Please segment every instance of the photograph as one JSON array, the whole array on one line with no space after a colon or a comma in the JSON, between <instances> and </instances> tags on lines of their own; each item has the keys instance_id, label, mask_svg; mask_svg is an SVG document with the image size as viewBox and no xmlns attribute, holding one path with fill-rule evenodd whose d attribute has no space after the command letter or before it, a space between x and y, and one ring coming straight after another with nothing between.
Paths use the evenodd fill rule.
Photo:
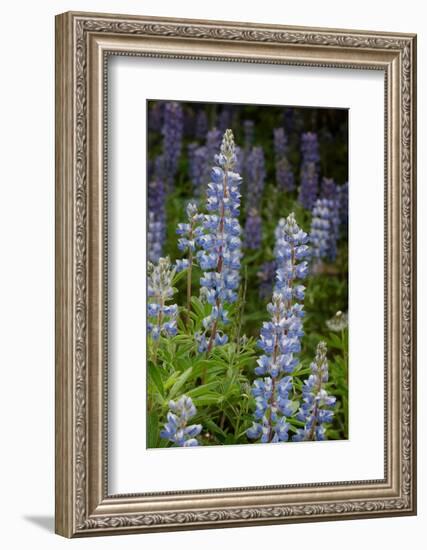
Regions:
<instances>
[{"instance_id":1,"label":"photograph","mask_svg":"<svg viewBox=\"0 0 427 550\"><path fill-rule=\"evenodd\" d=\"M146 370L147 448L189 447L267 443L291 443L349 439L349 358L348 301L349 259L348 108L192 102L169 100L147 100L147 152L146 335L147 364L140 367Z\"/></svg>"}]
</instances>

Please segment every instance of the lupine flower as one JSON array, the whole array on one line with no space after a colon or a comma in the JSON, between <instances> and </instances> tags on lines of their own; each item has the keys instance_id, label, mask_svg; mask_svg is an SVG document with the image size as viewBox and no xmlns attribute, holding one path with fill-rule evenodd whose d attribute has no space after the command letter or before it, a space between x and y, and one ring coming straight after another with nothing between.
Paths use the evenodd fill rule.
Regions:
<instances>
[{"instance_id":1,"label":"lupine flower","mask_svg":"<svg viewBox=\"0 0 427 550\"><path fill-rule=\"evenodd\" d=\"M255 373L261 377L255 380L252 392L256 402L255 421L247 433L248 438L260 440L261 443L287 441L289 425L286 419L293 414L294 406L288 395L292 389L292 379L291 375L298 363L297 355L301 348L303 307L301 303L304 297L304 287L298 282L308 275L308 263L304 258L308 257L309 250L307 244L308 236L297 224L292 213L285 219L281 219L276 230L276 243L275 250L277 270L276 275L276 283L271 303L266 307L271 317L271 321L263 323L260 339L257 344L265 353L258 359Z\"/></svg>"},{"instance_id":2,"label":"lupine flower","mask_svg":"<svg viewBox=\"0 0 427 550\"><path fill-rule=\"evenodd\" d=\"M154 164L153 175L154 179L163 181L166 177L166 169L163 155L157 155L154 160Z\"/></svg>"},{"instance_id":3,"label":"lupine flower","mask_svg":"<svg viewBox=\"0 0 427 550\"><path fill-rule=\"evenodd\" d=\"M265 183L266 172L264 152L262 147L253 147L245 161L247 178L246 187L246 197L247 195L246 207L247 215L245 225L245 248L256 249L260 247L262 239L262 221L259 212L259 208Z\"/></svg>"},{"instance_id":4,"label":"lupine flower","mask_svg":"<svg viewBox=\"0 0 427 550\"><path fill-rule=\"evenodd\" d=\"M274 149L276 158L280 158L286 155L288 151L288 142L286 134L283 127L273 129L274 145Z\"/></svg>"},{"instance_id":5,"label":"lupine flower","mask_svg":"<svg viewBox=\"0 0 427 550\"><path fill-rule=\"evenodd\" d=\"M254 250L260 248L262 239L262 221L257 209L252 207L248 212L245 224L244 245L246 248Z\"/></svg>"},{"instance_id":6,"label":"lupine flower","mask_svg":"<svg viewBox=\"0 0 427 550\"><path fill-rule=\"evenodd\" d=\"M304 428L299 428L296 433L292 438L293 441L317 441L326 439L326 430L325 423L331 423L334 412L330 409L336 404L336 398L329 395L324 386L328 380L328 364L326 354L328 350L324 341L318 343L315 359L310 365L311 373L308 379L304 381L303 390L303 403L297 414L297 419L305 423Z\"/></svg>"},{"instance_id":7,"label":"lupine flower","mask_svg":"<svg viewBox=\"0 0 427 550\"><path fill-rule=\"evenodd\" d=\"M316 163L320 161L319 148L317 134L313 132L307 132L302 134L301 143L301 151L303 162L312 162Z\"/></svg>"},{"instance_id":8,"label":"lupine flower","mask_svg":"<svg viewBox=\"0 0 427 550\"><path fill-rule=\"evenodd\" d=\"M339 227L338 202L326 199L318 199L315 203L312 213L312 221L311 225L310 238L313 248L313 256L319 260L326 259L330 261L334 261L337 253L337 243Z\"/></svg>"},{"instance_id":9,"label":"lupine flower","mask_svg":"<svg viewBox=\"0 0 427 550\"><path fill-rule=\"evenodd\" d=\"M162 131L163 139L163 148L162 159L165 178L168 191L172 188L175 176L178 168L178 164L181 153L183 132L183 113L181 105L176 102L167 102L164 106L164 114Z\"/></svg>"},{"instance_id":10,"label":"lupine flower","mask_svg":"<svg viewBox=\"0 0 427 550\"><path fill-rule=\"evenodd\" d=\"M149 130L156 132L160 132L162 126L163 110L163 103L155 101L149 108L148 123Z\"/></svg>"},{"instance_id":11,"label":"lupine flower","mask_svg":"<svg viewBox=\"0 0 427 550\"><path fill-rule=\"evenodd\" d=\"M191 143L188 145L189 175L193 188L193 192L196 197L200 197L205 181L207 161L207 146L199 146L195 143Z\"/></svg>"},{"instance_id":12,"label":"lupine flower","mask_svg":"<svg viewBox=\"0 0 427 550\"><path fill-rule=\"evenodd\" d=\"M236 160L234 171L240 174L242 171L244 164L244 150L240 147L236 146L235 148Z\"/></svg>"},{"instance_id":13,"label":"lupine flower","mask_svg":"<svg viewBox=\"0 0 427 550\"><path fill-rule=\"evenodd\" d=\"M294 175L292 171L287 157L288 153L288 143L287 136L283 128L276 128L274 132L275 167L276 171L276 181L278 188L282 191L293 191L295 187Z\"/></svg>"},{"instance_id":14,"label":"lupine flower","mask_svg":"<svg viewBox=\"0 0 427 550\"><path fill-rule=\"evenodd\" d=\"M197 257L200 267L204 272L200 280L201 287L201 294L211 306L211 314L203 320L204 332L196 336L199 342L199 352L210 351L213 345L223 345L227 340L227 336L219 331L219 326L228 322L227 311L224 306L236 301L239 282L239 275L241 251L240 226L238 221L240 202L240 194L239 189L241 178L239 174L233 171L236 160L234 140L232 130L226 130L220 149L220 154L215 157L217 165L211 171L211 181L208 186L206 207L210 214L204 216L202 225L204 232L197 240L197 244L202 249L197 252Z\"/></svg>"},{"instance_id":15,"label":"lupine flower","mask_svg":"<svg viewBox=\"0 0 427 550\"><path fill-rule=\"evenodd\" d=\"M210 178L210 171L215 159L215 156L221 144L221 135L220 131L214 128L206 133L206 145L199 146L195 143L190 143L188 147L188 162L189 177L192 183L195 197L199 199L203 197L203 193Z\"/></svg>"},{"instance_id":16,"label":"lupine flower","mask_svg":"<svg viewBox=\"0 0 427 550\"><path fill-rule=\"evenodd\" d=\"M214 162L216 153L220 148L222 140L222 135L220 130L213 128L207 132L206 137L207 159L208 166L211 167Z\"/></svg>"},{"instance_id":17,"label":"lupine flower","mask_svg":"<svg viewBox=\"0 0 427 550\"><path fill-rule=\"evenodd\" d=\"M163 224L159 221L157 221L153 212L149 210L148 214L147 235L147 257L149 261L153 262L157 262L162 255L162 251L164 238Z\"/></svg>"},{"instance_id":18,"label":"lupine flower","mask_svg":"<svg viewBox=\"0 0 427 550\"><path fill-rule=\"evenodd\" d=\"M323 177L321 182L320 197L325 199L334 200L334 201L338 200L338 190L337 186L335 182L332 178L327 178Z\"/></svg>"},{"instance_id":19,"label":"lupine flower","mask_svg":"<svg viewBox=\"0 0 427 550\"><path fill-rule=\"evenodd\" d=\"M305 208L311 210L318 194L319 176L319 159L320 161L318 141L316 133L308 132L302 134L301 143L301 154L302 158L299 195L298 199L301 205Z\"/></svg>"},{"instance_id":20,"label":"lupine flower","mask_svg":"<svg viewBox=\"0 0 427 550\"><path fill-rule=\"evenodd\" d=\"M293 191L295 188L295 180L294 175L290 167L289 161L285 157L276 162L275 166L276 170L276 182L279 189L283 191Z\"/></svg>"},{"instance_id":21,"label":"lupine flower","mask_svg":"<svg viewBox=\"0 0 427 550\"><path fill-rule=\"evenodd\" d=\"M198 139L204 139L208 130L208 118L205 109L201 109L197 114L195 126L195 137Z\"/></svg>"},{"instance_id":22,"label":"lupine flower","mask_svg":"<svg viewBox=\"0 0 427 550\"><path fill-rule=\"evenodd\" d=\"M160 433L160 437L173 443L174 446L185 447L198 446L199 444L197 437L202 432L202 426L199 424L188 425L188 421L196 415L197 411L190 397L183 395L176 401L171 400L169 403L169 411L167 414L167 422L164 426L164 428Z\"/></svg>"},{"instance_id":23,"label":"lupine flower","mask_svg":"<svg viewBox=\"0 0 427 550\"><path fill-rule=\"evenodd\" d=\"M309 240L308 235L297 225L293 212L285 219L281 218L275 231L276 242L275 247L275 252L277 267L277 271L275 291L282 293L287 300L294 298L301 301L304 297L303 294L305 289L301 285L293 286L296 279L304 279L308 273L308 263L306 260L310 254L310 249L307 243Z\"/></svg>"},{"instance_id":24,"label":"lupine flower","mask_svg":"<svg viewBox=\"0 0 427 550\"><path fill-rule=\"evenodd\" d=\"M196 225L201 222L204 216L198 213L197 205L191 202L187 204L186 211L188 223L179 223L176 232L180 237L178 240L178 249L183 252L189 252L194 253L196 249L196 240L203 235L203 227Z\"/></svg>"},{"instance_id":25,"label":"lupine flower","mask_svg":"<svg viewBox=\"0 0 427 550\"><path fill-rule=\"evenodd\" d=\"M340 226L345 230L347 230L348 224L348 181L342 185L337 187L338 192L339 214L340 222Z\"/></svg>"},{"instance_id":26,"label":"lupine flower","mask_svg":"<svg viewBox=\"0 0 427 550\"><path fill-rule=\"evenodd\" d=\"M329 329L335 332L340 332L346 328L347 328L348 324L348 314L341 311L338 311L332 318L326 321L326 324Z\"/></svg>"},{"instance_id":27,"label":"lupine flower","mask_svg":"<svg viewBox=\"0 0 427 550\"><path fill-rule=\"evenodd\" d=\"M175 232L181 237L178 240L178 249L187 253L187 258L181 260L177 260L176 265L176 269L178 272L188 268L187 277L187 309L189 313L191 308L192 288L192 273L193 259L196 249L196 241L203 236L203 228L200 224L203 219L203 215L198 213L197 205L195 203L189 202L186 208L188 223L179 223Z\"/></svg>"},{"instance_id":28,"label":"lupine flower","mask_svg":"<svg viewBox=\"0 0 427 550\"><path fill-rule=\"evenodd\" d=\"M178 308L176 304L166 304L171 300L174 293L172 286L172 281L175 274L175 269L171 265L169 258L160 258L157 266L151 262L147 263L148 300L147 311L148 319L147 330L155 342L162 335L166 337L173 336L177 333L176 318L177 318Z\"/></svg>"},{"instance_id":29,"label":"lupine flower","mask_svg":"<svg viewBox=\"0 0 427 550\"><path fill-rule=\"evenodd\" d=\"M266 175L264 149L259 146L257 147L253 147L246 161L248 178L247 184L248 196L248 202L251 202L250 206L257 206L262 195L264 188Z\"/></svg>"},{"instance_id":30,"label":"lupine flower","mask_svg":"<svg viewBox=\"0 0 427 550\"><path fill-rule=\"evenodd\" d=\"M235 170L243 175L245 190L245 194L246 196L248 173L248 166L247 161L253 145L254 139L254 121L248 119L243 121L243 147L241 151L239 156L240 162L239 170Z\"/></svg>"},{"instance_id":31,"label":"lupine flower","mask_svg":"<svg viewBox=\"0 0 427 550\"><path fill-rule=\"evenodd\" d=\"M166 225L165 194L163 181L159 179L149 181L148 186L148 217L147 240L147 256L149 261L153 262L157 262L162 255L166 234Z\"/></svg>"},{"instance_id":32,"label":"lupine flower","mask_svg":"<svg viewBox=\"0 0 427 550\"><path fill-rule=\"evenodd\" d=\"M220 148L222 140L222 135L219 129L213 128L207 132L206 137L206 142L204 146L204 150L200 152L200 156L203 157L204 163L204 170L202 180L201 192L198 196L203 196L204 191L205 191L210 180L211 170L215 162L215 157L217 153ZM200 158L200 163L202 160Z\"/></svg>"}]
</instances>

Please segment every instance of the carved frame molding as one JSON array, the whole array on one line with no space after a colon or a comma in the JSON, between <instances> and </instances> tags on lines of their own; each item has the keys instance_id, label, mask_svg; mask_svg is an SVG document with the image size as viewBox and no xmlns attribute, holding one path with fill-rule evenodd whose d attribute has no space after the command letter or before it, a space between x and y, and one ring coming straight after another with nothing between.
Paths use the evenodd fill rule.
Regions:
<instances>
[{"instance_id":1,"label":"carved frame molding","mask_svg":"<svg viewBox=\"0 0 427 550\"><path fill-rule=\"evenodd\" d=\"M415 131L416 109L416 39L415 35L275 26L228 22L200 21L68 12L56 17L56 412L56 532L67 537L108 534L371 517L416 514L416 427L415 418L416 304ZM385 71L386 261L386 382L385 479L326 484L131 495L107 495L105 327L105 223L106 135L105 136L107 59L109 55L132 55L236 62L294 64L303 66L361 68Z\"/></svg>"}]
</instances>

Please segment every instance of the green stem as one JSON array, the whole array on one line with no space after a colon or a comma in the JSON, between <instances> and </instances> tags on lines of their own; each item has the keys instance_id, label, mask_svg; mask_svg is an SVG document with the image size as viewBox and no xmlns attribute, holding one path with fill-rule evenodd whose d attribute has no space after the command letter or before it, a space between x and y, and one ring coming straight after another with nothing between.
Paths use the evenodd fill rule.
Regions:
<instances>
[{"instance_id":1,"label":"green stem","mask_svg":"<svg viewBox=\"0 0 427 550\"><path fill-rule=\"evenodd\" d=\"M156 366L157 364L157 358L158 350L160 339L161 326L163 319L163 314L164 300L160 297L159 296L160 305L160 309L158 315L157 325L159 330L159 336L157 340L154 340L153 349L153 362Z\"/></svg>"},{"instance_id":2,"label":"green stem","mask_svg":"<svg viewBox=\"0 0 427 550\"><path fill-rule=\"evenodd\" d=\"M189 252L189 263L187 275L187 321L189 324L190 318L191 308L192 286L192 273L193 257L191 249Z\"/></svg>"},{"instance_id":3,"label":"green stem","mask_svg":"<svg viewBox=\"0 0 427 550\"><path fill-rule=\"evenodd\" d=\"M226 418L225 411L223 411L221 416L220 423L220 427L222 431L224 428L225 420Z\"/></svg>"},{"instance_id":4,"label":"green stem","mask_svg":"<svg viewBox=\"0 0 427 550\"><path fill-rule=\"evenodd\" d=\"M240 339L241 331L243 320L243 315L246 302L247 282L247 266L245 266L244 271L244 278L241 294L238 310L237 332L236 337L236 342L237 346L236 353L239 354L240 350Z\"/></svg>"},{"instance_id":5,"label":"green stem","mask_svg":"<svg viewBox=\"0 0 427 550\"><path fill-rule=\"evenodd\" d=\"M210 338L208 343L207 352L206 351L208 357L212 349L217 331L218 325L218 319L216 319L212 327ZM219 230L220 238L223 239L224 229L224 223L225 213L224 202L222 202L221 208ZM217 273L221 273L223 265L223 251L221 246L218 252L218 256ZM227 196L227 185L226 185L228 170L224 168L223 189L223 198L225 199ZM202 377L202 383L204 384L206 381L207 371L207 367L205 366ZM219 311L220 305L219 300L217 298L217 306Z\"/></svg>"}]
</instances>

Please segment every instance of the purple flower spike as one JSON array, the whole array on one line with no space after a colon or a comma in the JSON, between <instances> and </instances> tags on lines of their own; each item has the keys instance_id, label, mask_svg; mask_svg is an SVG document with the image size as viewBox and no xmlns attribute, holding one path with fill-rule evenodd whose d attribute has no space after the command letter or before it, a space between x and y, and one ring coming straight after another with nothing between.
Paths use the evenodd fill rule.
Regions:
<instances>
[{"instance_id":1,"label":"purple flower spike","mask_svg":"<svg viewBox=\"0 0 427 550\"><path fill-rule=\"evenodd\" d=\"M256 249L260 247L262 239L262 220L259 213L260 205L264 188L266 175L264 150L260 147L253 147L248 156L245 165L246 167L247 181L246 189L247 193L246 210L247 214L245 226L245 247L252 249Z\"/></svg>"},{"instance_id":2,"label":"purple flower spike","mask_svg":"<svg viewBox=\"0 0 427 550\"><path fill-rule=\"evenodd\" d=\"M326 259L333 262L336 258L337 252L337 242L339 231L339 205L337 200L318 199L315 203L312 213L312 219L310 237L313 249L313 256L318 260L322 260Z\"/></svg>"},{"instance_id":3,"label":"purple flower spike","mask_svg":"<svg viewBox=\"0 0 427 550\"><path fill-rule=\"evenodd\" d=\"M190 447L200 445L196 437L202 432L202 426L198 424L189 425L189 420L194 417L197 413L196 409L191 398L183 394L177 401L169 401L169 411L167 414L167 421L163 429L160 433L160 437L171 442L176 446L181 447Z\"/></svg>"},{"instance_id":4,"label":"purple flower spike","mask_svg":"<svg viewBox=\"0 0 427 550\"><path fill-rule=\"evenodd\" d=\"M162 169L165 177L166 187L169 192L172 188L177 171L182 148L183 129L184 121L182 106L176 102L167 102L164 106L163 125L162 130L163 140Z\"/></svg>"},{"instance_id":5,"label":"purple flower spike","mask_svg":"<svg viewBox=\"0 0 427 550\"><path fill-rule=\"evenodd\" d=\"M304 423L304 428L298 428L296 433L292 438L293 441L317 441L326 439L326 429L324 424L332 421L334 412L330 409L335 406L336 398L329 395L324 386L328 379L328 364L326 356L327 350L325 342L319 342L316 352L315 360L311 364L311 373L308 379L304 381L303 390L303 402L297 415L297 419Z\"/></svg>"},{"instance_id":6,"label":"purple flower spike","mask_svg":"<svg viewBox=\"0 0 427 550\"><path fill-rule=\"evenodd\" d=\"M306 209L311 210L317 197L319 184L319 160L320 160L317 134L309 132L302 134L301 142L301 153L302 159L300 179L299 200L300 204Z\"/></svg>"},{"instance_id":7,"label":"purple flower spike","mask_svg":"<svg viewBox=\"0 0 427 550\"><path fill-rule=\"evenodd\" d=\"M147 247L147 252L148 260L152 262L157 262L162 255L166 234L165 192L162 180L158 179L149 182L148 187L148 224Z\"/></svg>"},{"instance_id":8,"label":"purple flower spike","mask_svg":"<svg viewBox=\"0 0 427 550\"><path fill-rule=\"evenodd\" d=\"M258 345L263 351L263 355L258 359L255 373L260 377L255 380L252 391L256 406L253 425L246 431L248 438L264 443L274 443L288 440L289 424L287 420L294 412L294 405L290 398L290 394L293 390L292 383L292 374L298 364L297 355L301 348L303 307L301 303L304 296L304 287L297 281L306 277L308 272L308 264L305 259L309 253L307 234L297 225L293 213L286 219L281 219L276 230L276 282L271 303L266 308L272 319L262 325Z\"/></svg>"},{"instance_id":9,"label":"purple flower spike","mask_svg":"<svg viewBox=\"0 0 427 550\"><path fill-rule=\"evenodd\" d=\"M288 192L295 190L295 182L293 173L287 156L288 154L288 140L284 128L276 128L274 132L275 167L276 171L276 182L279 190Z\"/></svg>"},{"instance_id":10,"label":"purple flower spike","mask_svg":"<svg viewBox=\"0 0 427 550\"><path fill-rule=\"evenodd\" d=\"M237 301L237 292L240 280L239 276L241 252L241 230L238 220L240 204L240 189L241 177L234 170L236 162L236 152L232 130L226 130L219 153L215 158L217 165L212 168L210 182L207 187L207 201L206 208L210 213L204 216L202 223L203 233L198 236L195 244L200 248L196 255L200 268L204 271L200 280L201 288L201 295L211 307L209 315L203 320L204 332L196 335L199 345L199 352L210 351L214 345L223 345L226 341L225 336L218 332L220 326L228 322L227 311L223 306Z\"/></svg>"}]
</instances>

